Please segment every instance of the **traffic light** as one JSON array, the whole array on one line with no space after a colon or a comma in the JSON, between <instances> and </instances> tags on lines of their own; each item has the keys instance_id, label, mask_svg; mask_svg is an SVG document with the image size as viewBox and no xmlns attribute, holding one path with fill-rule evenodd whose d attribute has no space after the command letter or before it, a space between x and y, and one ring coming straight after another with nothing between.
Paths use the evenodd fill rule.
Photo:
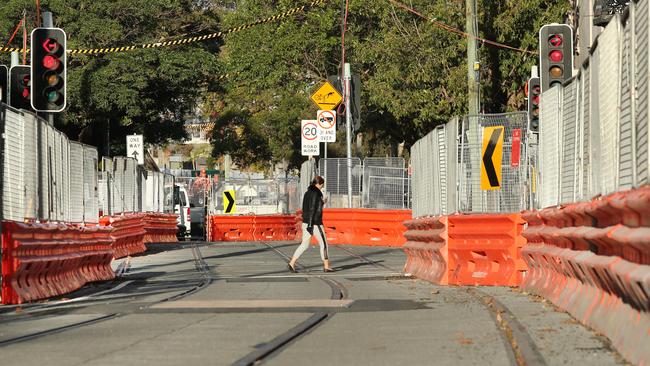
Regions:
<instances>
[{"instance_id":1,"label":"traffic light","mask_svg":"<svg viewBox=\"0 0 650 366\"><path fill-rule=\"evenodd\" d=\"M573 32L571 26L564 24L551 24L542 26L539 33L540 69L540 77L541 91L543 92L556 85L562 85L564 82L572 77L573 67Z\"/></svg>"},{"instance_id":2,"label":"traffic light","mask_svg":"<svg viewBox=\"0 0 650 366\"><path fill-rule=\"evenodd\" d=\"M6 66L4 65L0 65L0 103L8 104L8 70Z\"/></svg>"},{"instance_id":3,"label":"traffic light","mask_svg":"<svg viewBox=\"0 0 650 366\"><path fill-rule=\"evenodd\" d=\"M14 108L19 109L32 110L30 99L31 95L31 66L13 66L10 70L10 105Z\"/></svg>"},{"instance_id":4,"label":"traffic light","mask_svg":"<svg viewBox=\"0 0 650 366\"><path fill-rule=\"evenodd\" d=\"M32 67L31 82L31 103L34 110L41 112L60 112L64 110L66 106L66 34L62 29L56 28L35 28L31 34L31 63Z\"/></svg>"},{"instance_id":5,"label":"traffic light","mask_svg":"<svg viewBox=\"0 0 650 366\"><path fill-rule=\"evenodd\" d=\"M537 77L533 77L528 80L528 93L527 97L528 111L528 130L532 132L539 132L539 115L540 111L539 106L541 94L540 79Z\"/></svg>"}]
</instances>

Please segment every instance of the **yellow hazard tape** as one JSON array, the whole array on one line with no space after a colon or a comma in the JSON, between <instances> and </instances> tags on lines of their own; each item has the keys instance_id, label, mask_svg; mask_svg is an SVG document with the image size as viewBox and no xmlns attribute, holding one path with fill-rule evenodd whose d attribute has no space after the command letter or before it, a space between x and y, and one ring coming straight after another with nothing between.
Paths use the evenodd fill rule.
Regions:
<instances>
[{"instance_id":1,"label":"yellow hazard tape","mask_svg":"<svg viewBox=\"0 0 650 366\"><path fill-rule=\"evenodd\" d=\"M69 49L68 53L72 55L87 55L115 53L132 51L138 49L146 49L168 47L182 45L210 40L219 38L225 35L235 33L255 27L262 24L273 22L289 17L295 14L303 12L309 8L326 3L329 0L314 0L308 5L301 6L267 18L261 19L251 23L236 27L224 31L205 35L190 37L182 39L137 45L120 47L88 49ZM23 48L12 48L6 47L0 49L0 53L5 52L13 52L15 51L22 52Z\"/></svg>"}]
</instances>

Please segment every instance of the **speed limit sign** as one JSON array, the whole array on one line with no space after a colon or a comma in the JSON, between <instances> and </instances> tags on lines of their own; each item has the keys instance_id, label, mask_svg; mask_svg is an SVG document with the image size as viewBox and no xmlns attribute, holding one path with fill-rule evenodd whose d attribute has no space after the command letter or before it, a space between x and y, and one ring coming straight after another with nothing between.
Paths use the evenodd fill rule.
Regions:
<instances>
[{"instance_id":1,"label":"speed limit sign","mask_svg":"<svg viewBox=\"0 0 650 366\"><path fill-rule=\"evenodd\" d=\"M319 134L318 130L319 130L316 120L301 120L301 136L302 156L315 156L320 154Z\"/></svg>"}]
</instances>

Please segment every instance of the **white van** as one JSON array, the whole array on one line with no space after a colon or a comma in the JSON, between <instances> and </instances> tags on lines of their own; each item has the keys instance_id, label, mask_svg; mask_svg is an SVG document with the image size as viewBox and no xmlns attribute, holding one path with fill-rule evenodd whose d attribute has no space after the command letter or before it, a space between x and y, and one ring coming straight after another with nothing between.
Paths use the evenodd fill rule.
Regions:
<instances>
[{"instance_id":1,"label":"white van","mask_svg":"<svg viewBox=\"0 0 650 366\"><path fill-rule=\"evenodd\" d=\"M191 224L190 209L190 204L188 195L186 190L184 186L176 185L174 187L174 211L178 216L177 220L178 226L178 238L184 238L190 231Z\"/></svg>"}]
</instances>

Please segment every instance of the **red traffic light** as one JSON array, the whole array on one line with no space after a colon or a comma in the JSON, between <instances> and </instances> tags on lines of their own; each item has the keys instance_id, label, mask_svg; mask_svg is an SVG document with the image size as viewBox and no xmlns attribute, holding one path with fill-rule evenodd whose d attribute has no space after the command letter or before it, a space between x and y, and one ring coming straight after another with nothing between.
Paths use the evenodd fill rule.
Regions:
<instances>
[{"instance_id":1,"label":"red traffic light","mask_svg":"<svg viewBox=\"0 0 650 366\"><path fill-rule=\"evenodd\" d=\"M50 70L55 70L59 68L60 64L60 60L54 56L48 55L43 58L42 63L44 67Z\"/></svg>"},{"instance_id":2,"label":"red traffic light","mask_svg":"<svg viewBox=\"0 0 650 366\"><path fill-rule=\"evenodd\" d=\"M558 47L562 46L563 42L563 38L561 34L553 34L549 36L548 40L549 44L553 47Z\"/></svg>"},{"instance_id":3,"label":"red traffic light","mask_svg":"<svg viewBox=\"0 0 650 366\"><path fill-rule=\"evenodd\" d=\"M31 77L29 74L22 76L22 82L24 86L28 86L30 85Z\"/></svg>"},{"instance_id":4,"label":"red traffic light","mask_svg":"<svg viewBox=\"0 0 650 366\"><path fill-rule=\"evenodd\" d=\"M562 61L564 57L562 51L558 50L554 50L549 53L549 57L552 62L562 62Z\"/></svg>"},{"instance_id":5,"label":"red traffic light","mask_svg":"<svg viewBox=\"0 0 650 366\"><path fill-rule=\"evenodd\" d=\"M23 89L21 94L24 99L29 99L30 97L30 89L26 88Z\"/></svg>"},{"instance_id":6,"label":"red traffic light","mask_svg":"<svg viewBox=\"0 0 650 366\"><path fill-rule=\"evenodd\" d=\"M534 105L538 105L540 101L540 97L539 95L535 95L534 97L533 95L532 102Z\"/></svg>"}]
</instances>

